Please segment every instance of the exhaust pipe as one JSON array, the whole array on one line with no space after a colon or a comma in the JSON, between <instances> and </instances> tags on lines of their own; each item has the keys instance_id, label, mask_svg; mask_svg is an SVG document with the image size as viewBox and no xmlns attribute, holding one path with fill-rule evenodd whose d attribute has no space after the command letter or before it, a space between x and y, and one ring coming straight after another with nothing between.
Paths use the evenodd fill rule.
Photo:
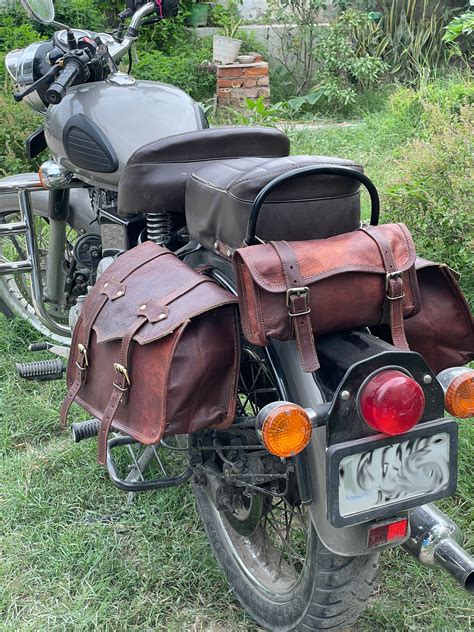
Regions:
<instances>
[{"instance_id":1,"label":"exhaust pipe","mask_svg":"<svg viewBox=\"0 0 474 632\"><path fill-rule=\"evenodd\" d=\"M402 546L425 566L442 568L450 574L467 592L474 594L474 558L467 553L460 545L462 538L459 528L450 518L433 504L429 503L414 509L410 511L410 518L411 536Z\"/></svg>"}]
</instances>

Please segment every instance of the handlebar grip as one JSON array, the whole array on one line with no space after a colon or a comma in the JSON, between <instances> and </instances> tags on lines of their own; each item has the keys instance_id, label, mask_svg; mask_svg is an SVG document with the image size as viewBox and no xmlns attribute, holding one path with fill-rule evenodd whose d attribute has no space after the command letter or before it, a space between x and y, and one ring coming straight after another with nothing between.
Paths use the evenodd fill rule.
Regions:
<instances>
[{"instance_id":1,"label":"handlebar grip","mask_svg":"<svg viewBox=\"0 0 474 632\"><path fill-rule=\"evenodd\" d=\"M57 80L53 83L51 85L46 92L45 97L49 104L59 104L65 96L67 88L74 82L81 69L79 65L73 61L69 61L61 72Z\"/></svg>"}]
</instances>

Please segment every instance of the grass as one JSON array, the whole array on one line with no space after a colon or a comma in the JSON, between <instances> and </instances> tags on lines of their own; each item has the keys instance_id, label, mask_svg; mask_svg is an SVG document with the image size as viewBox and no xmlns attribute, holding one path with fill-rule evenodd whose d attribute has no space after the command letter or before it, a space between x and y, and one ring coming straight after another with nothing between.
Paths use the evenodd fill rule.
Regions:
<instances>
[{"instance_id":1,"label":"grass","mask_svg":"<svg viewBox=\"0 0 474 632\"><path fill-rule=\"evenodd\" d=\"M33 358L23 349L37 336L23 322L9 322L0 317L0 363L2 422L2 459L0 466L1 507L0 522L1 544L0 629L6 631L71 630L136 630L249 631L257 629L238 606L213 559L195 509L189 487L140 495L131 506L127 505L126 496L113 487L102 469L96 463L96 443L92 442L75 445L59 427L57 417L63 390L62 382L42 386L19 381L14 374L14 362ZM468 630L472 615L471 602L446 575L422 568L404 552L396 550L384 555L375 593L355 629L362 632L380 630ZM465 534L472 533L473 511L472 505L473 487L470 466L474 458L474 432L467 421L461 425L460 468L461 478L457 496L442 503L443 508L458 522Z\"/></svg>"},{"instance_id":2,"label":"grass","mask_svg":"<svg viewBox=\"0 0 474 632\"><path fill-rule=\"evenodd\" d=\"M96 461L95 441L75 445L58 426L58 409L64 393L62 382L42 385L20 381L15 375L14 362L34 358L25 348L38 337L23 321L8 322L0 316L0 556L0 630L7 632L82 630L139 631L148 630L233 631L258 629L239 607L212 556L196 511L189 486L167 491L142 494L129 506L125 495L114 488ZM400 549L383 554L376 589L365 612L354 628L357 632L431 630L469 630L474 620L472 602L446 574L423 568ZM369 175L383 191L396 167L396 158L417 130L408 117L369 115L359 126L292 132L293 153L312 153L343 156L363 162ZM472 551L474 514L473 495L474 430L471 421L460 422L460 478L457 495L439 504L472 539L465 544Z\"/></svg>"}]
</instances>

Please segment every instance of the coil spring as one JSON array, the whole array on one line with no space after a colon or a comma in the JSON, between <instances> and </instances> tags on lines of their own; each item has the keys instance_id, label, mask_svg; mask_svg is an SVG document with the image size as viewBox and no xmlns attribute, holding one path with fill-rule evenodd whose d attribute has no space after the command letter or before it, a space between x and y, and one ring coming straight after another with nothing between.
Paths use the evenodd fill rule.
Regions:
<instances>
[{"instance_id":1,"label":"coil spring","mask_svg":"<svg viewBox=\"0 0 474 632\"><path fill-rule=\"evenodd\" d=\"M147 215L147 233L148 239L160 245L165 245L171 240L172 224L171 214L167 212L162 212L160 213L151 213Z\"/></svg>"}]
</instances>

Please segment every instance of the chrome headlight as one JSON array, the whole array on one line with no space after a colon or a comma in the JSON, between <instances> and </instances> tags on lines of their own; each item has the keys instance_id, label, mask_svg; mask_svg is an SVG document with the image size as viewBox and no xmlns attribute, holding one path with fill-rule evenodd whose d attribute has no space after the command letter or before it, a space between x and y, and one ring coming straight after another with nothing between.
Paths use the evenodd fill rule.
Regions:
<instances>
[{"instance_id":1,"label":"chrome headlight","mask_svg":"<svg viewBox=\"0 0 474 632\"><path fill-rule=\"evenodd\" d=\"M9 74L17 85L19 90L23 90L34 83L34 63L35 55L42 42L37 42L30 45L23 49L14 50L7 54L5 61L6 68ZM41 113L45 112L47 108L36 91L26 96L24 100L35 110Z\"/></svg>"}]
</instances>

